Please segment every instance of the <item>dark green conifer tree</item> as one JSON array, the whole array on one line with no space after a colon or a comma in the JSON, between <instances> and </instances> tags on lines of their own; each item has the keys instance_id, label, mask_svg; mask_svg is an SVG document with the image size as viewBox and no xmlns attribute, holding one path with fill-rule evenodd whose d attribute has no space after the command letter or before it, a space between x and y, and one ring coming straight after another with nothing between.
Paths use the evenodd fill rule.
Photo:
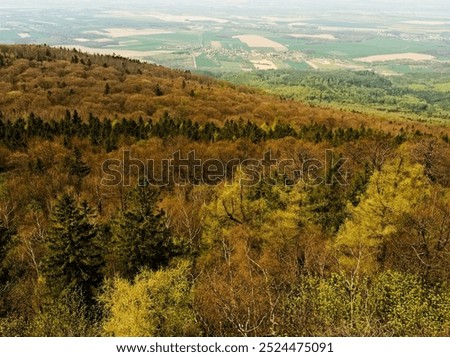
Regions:
<instances>
[{"instance_id":1,"label":"dark green conifer tree","mask_svg":"<svg viewBox=\"0 0 450 357\"><path fill-rule=\"evenodd\" d=\"M103 279L102 272L103 262L102 251L98 242L98 227L91 222L91 210L85 201L80 206L70 194L64 194L57 202L53 211L52 224L46 242L47 251L43 263L43 271L48 287L56 297L62 296L76 292L80 292L86 303L92 304L95 294Z\"/></svg>"},{"instance_id":2,"label":"dark green conifer tree","mask_svg":"<svg viewBox=\"0 0 450 357\"><path fill-rule=\"evenodd\" d=\"M174 247L169 229L165 226L165 216L163 211L158 209L157 205L159 197L159 190L153 188L149 185L147 180L143 179L137 187L131 191L127 199L127 207L120 218L115 222L115 226L113 230L115 249L115 253L118 262L117 266L121 275L126 278L131 280L140 270L145 268L155 270L166 265L174 254Z\"/></svg>"},{"instance_id":3,"label":"dark green conifer tree","mask_svg":"<svg viewBox=\"0 0 450 357\"><path fill-rule=\"evenodd\" d=\"M90 168L87 164L83 159L81 151L77 148L75 148L71 157L70 161L69 176L76 178L75 186L78 192L81 188L82 181L90 172Z\"/></svg>"}]
</instances>

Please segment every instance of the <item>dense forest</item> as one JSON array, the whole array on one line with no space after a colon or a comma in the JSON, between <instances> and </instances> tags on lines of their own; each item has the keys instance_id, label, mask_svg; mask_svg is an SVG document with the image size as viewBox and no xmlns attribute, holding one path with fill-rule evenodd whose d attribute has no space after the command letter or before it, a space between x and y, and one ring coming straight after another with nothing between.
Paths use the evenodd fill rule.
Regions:
<instances>
[{"instance_id":1,"label":"dense forest","mask_svg":"<svg viewBox=\"0 0 450 357\"><path fill-rule=\"evenodd\" d=\"M326 108L195 74L113 56L89 55L73 50L36 46L0 46L0 336L448 336L450 332L450 128L444 123L383 118L343 108ZM173 162L176 155L187 159L192 152L202 163L239 164L220 179L209 180L210 171L164 170L164 163ZM108 184L105 163L116 162L123 175L118 183ZM269 152L272 161L290 163L287 171L280 164L267 176L263 162ZM141 170L138 163L153 162L149 170ZM151 181L150 174L164 179L162 185Z\"/></svg>"},{"instance_id":2,"label":"dense forest","mask_svg":"<svg viewBox=\"0 0 450 357\"><path fill-rule=\"evenodd\" d=\"M419 120L450 120L450 81L448 67L443 65L435 70L421 71L386 77L373 71L327 70L292 70L260 71L245 73L216 73L215 76L238 84L245 84L264 89L266 91L286 99L295 99L317 105L357 110L365 112L369 111L380 114L384 114Z\"/></svg>"}]
</instances>

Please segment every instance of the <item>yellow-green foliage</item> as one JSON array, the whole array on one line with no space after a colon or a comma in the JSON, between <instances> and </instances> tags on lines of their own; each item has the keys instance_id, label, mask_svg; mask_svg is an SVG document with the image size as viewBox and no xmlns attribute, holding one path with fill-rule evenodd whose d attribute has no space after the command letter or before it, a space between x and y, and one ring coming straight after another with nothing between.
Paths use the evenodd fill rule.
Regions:
<instances>
[{"instance_id":1,"label":"yellow-green foliage","mask_svg":"<svg viewBox=\"0 0 450 357\"><path fill-rule=\"evenodd\" d=\"M204 226L202 240L205 250L214 255L214 244L221 244L237 234L234 233L237 225L252 232L251 237L253 237L251 245L260 247L262 262L269 265L279 273L286 272L286 260L288 255L295 259L292 255L297 248L299 240L301 213L301 202L305 194L300 186L292 188L280 185L271 186L266 183L247 186L243 183L242 173L238 172L237 179L231 184L216 187L216 197L208 204L203 207L202 213Z\"/></svg>"},{"instance_id":2,"label":"yellow-green foliage","mask_svg":"<svg viewBox=\"0 0 450 357\"><path fill-rule=\"evenodd\" d=\"M253 226L261 226L269 209L266 201L262 198L251 200L248 197L249 188L241 185L240 181L243 177L242 172L238 171L236 180L231 183L215 187L213 199L201 209L203 227L202 242L201 240L203 250L207 253L204 259L215 259L217 251L214 247L220 246L226 237L233 236L233 231L237 224L244 227Z\"/></svg>"},{"instance_id":3,"label":"yellow-green foliage","mask_svg":"<svg viewBox=\"0 0 450 357\"><path fill-rule=\"evenodd\" d=\"M292 335L365 336L447 336L450 332L450 291L448 285L440 285L432 286L428 285L416 275L390 271L386 271L371 278L354 280L343 274L335 274L331 277L326 279L312 276L302 278L296 290L285 300L286 320L283 327Z\"/></svg>"},{"instance_id":4,"label":"yellow-green foliage","mask_svg":"<svg viewBox=\"0 0 450 357\"><path fill-rule=\"evenodd\" d=\"M246 176L239 169L236 173L236 177L232 183L228 183L221 186L217 186L216 191L217 199L212 201L204 210L206 216L216 220L226 225L224 227L238 223L253 223L262 222L264 216L268 209L266 201L263 199L250 200L248 197L249 187L245 184Z\"/></svg>"},{"instance_id":5,"label":"yellow-green foliage","mask_svg":"<svg viewBox=\"0 0 450 357\"><path fill-rule=\"evenodd\" d=\"M43 303L37 310L32 320L28 325L26 335L41 337L84 337L97 336L100 332L100 328L93 310L83 303L83 299L78 291L74 291L59 298L53 298Z\"/></svg>"},{"instance_id":6,"label":"yellow-green foliage","mask_svg":"<svg viewBox=\"0 0 450 357\"><path fill-rule=\"evenodd\" d=\"M357 335L361 336L373 334L377 336L376 323L370 319L373 312L369 310L370 296L367 278L355 281L342 274L333 274L328 278L321 278L314 276L306 276L301 278L294 292L286 301L285 307L288 313L286 328L296 330L296 335L314 335L347 336Z\"/></svg>"},{"instance_id":7,"label":"yellow-green foliage","mask_svg":"<svg viewBox=\"0 0 450 357\"><path fill-rule=\"evenodd\" d=\"M340 261L342 268L355 272L360 271L369 272L377 269L377 261L382 260L379 249L398 229L398 223L402 215L409 213L423 200L429 195L430 186L425 176L423 167L419 164L410 164L401 158L397 158L385 164L381 171L375 171L370 180L366 192L362 195L359 205L349 207L350 217L340 230L336 239L336 247L340 254Z\"/></svg>"},{"instance_id":8,"label":"yellow-green foliage","mask_svg":"<svg viewBox=\"0 0 450 357\"><path fill-rule=\"evenodd\" d=\"M103 326L104 333L109 336L188 336L198 334L195 316L191 308L191 287L188 277L190 267L187 262L180 262L176 267L158 271L151 271L145 270L136 276L135 281L131 283L121 278L117 278L109 284L101 298L108 313L106 320Z\"/></svg>"},{"instance_id":9,"label":"yellow-green foliage","mask_svg":"<svg viewBox=\"0 0 450 357\"><path fill-rule=\"evenodd\" d=\"M8 317L0 318L0 337L15 337L22 336L26 335L27 327L26 323L22 317L13 315Z\"/></svg>"},{"instance_id":10,"label":"yellow-green foliage","mask_svg":"<svg viewBox=\"0 0 450 357\"><path fill-rule=\"evenodd\" d=\"M421 279L415 275L405 274L397 272L386 271L377 276L376 281L372 290L373 309L377 311L375 315L382 324L386 334L397 336L447 336L450 332L450 293L446 284L442 285L429 286Z\"/></svg>"},{"instance_id":11,"label":"yellow-green foliage","mask_svg":"<svg viewBox=\"0 0 450 357\"><path fill-rule=\"evenodd\" d=\"M279 233L284 233L278 229L286 230L285 233L289 235L288 231L296 230L298 226L297 222L299 218L300 210L300 203L304 196L299 187L290 188L282 185L271 186L265 182L261 182L257 184L247 184L246 177L241 171L237 171L235 180L231 183L215 187L215 196L210 203L204 206L202 211L204 219L205 228L204 232L206 236L212 232L227 231L229 227L238 224L245 224L261 230L269 235L273 235L274 225L278 227L274 229ZM264 194L254 194L258 189L267 191Z\"/></svg>"},{"instance_id":12,"label":"yellow-green foliage","mask_svg":"<svg viewBox=\"0 0 450 357\"><path fill-rule=\"evenodd\" d=\"M277 195L281 206L271 210L267 214L261 227L257 230L257 234L261 237L262 243L262 252L260 264L266 268L270 275L277 278L276 280L286 280L293 279L298 269L298 258L301 254L301 240L300 219L301 209L300 204L304 194L296 187L289 189L277 186L271 190Z\"/></svg>"}]
</instances>

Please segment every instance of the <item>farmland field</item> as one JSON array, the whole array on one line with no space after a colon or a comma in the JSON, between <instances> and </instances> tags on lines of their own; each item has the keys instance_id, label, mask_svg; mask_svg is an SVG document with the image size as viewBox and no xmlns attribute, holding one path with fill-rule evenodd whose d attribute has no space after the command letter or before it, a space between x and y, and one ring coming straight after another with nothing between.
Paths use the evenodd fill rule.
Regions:
<instances>
[{"instance_id":1,"label":"farmland field","mask_svg":"<svg viewBox=\"0 0 450 357\"><path fill-rule=\"evenodd\" d=\"M237 38L242 42L248 45L249 47L254 48L272 48L277 51L283 51L288 49L284 46L276 42L261 36L255 35L241 35L239 36L235 36L232 38Z\"/></svg>"},{"instance_id":2,"label":"farmland field","mask_svg":"<svg viewBox=\"0 0 450 357\"><path fill-rule=\"evenodd\" d=\"M361 58L357 58L355 59L356 61L372 63L373 62L379 62L392 61L401 60L422 61L433 60L436 58L433 56L424 54L416 53L404 53L400 54L380 55L378 55L365 57Z\"/></svg>"},{"instance_id":3,"label":"farmland field","mask_svg":"<svg viewBox=\"0 0 450 357\"><path fill-rule=\"evenodd\" d=\"M236 17L232 9L211 10L205 17L173 8L139 12L132 9L104 11L100 8L88 13L74 9L57 9L41 12L31 9L3 9L0 21L0 43L46 44L74 48L93 53L114 54L178 68L192 70L225 71L285 69L301 69L332 70L345 69L358 70L369 69L385 75L402 75L409 73L433 71L450 63L450 33L448 29L450 18L435 15L418 19L411 15L379 14L363 12L353 16L336 13L333 19L319 15L293 14L282 9L271 15L257 13L247 16Z\"/></svg>"}]
</instances>

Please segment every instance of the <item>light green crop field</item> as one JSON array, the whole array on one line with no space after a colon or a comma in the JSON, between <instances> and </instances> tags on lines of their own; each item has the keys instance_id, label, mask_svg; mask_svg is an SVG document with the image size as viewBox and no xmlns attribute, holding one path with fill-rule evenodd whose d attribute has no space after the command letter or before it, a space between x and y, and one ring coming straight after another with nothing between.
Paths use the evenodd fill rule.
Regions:
<instances>
[{"instance_id":1,"label":"light green crop field","mask_svg":"<svg viewBox=\"0 0 450 357\"><path fill-rule=\"evenodd\" d=\"M216 59L214 59L208 58L206 54L202 54L196 57L196 63L197 67L204 68L219 68L221 67L220 62Z\"/></svg>"}]
</instances>

